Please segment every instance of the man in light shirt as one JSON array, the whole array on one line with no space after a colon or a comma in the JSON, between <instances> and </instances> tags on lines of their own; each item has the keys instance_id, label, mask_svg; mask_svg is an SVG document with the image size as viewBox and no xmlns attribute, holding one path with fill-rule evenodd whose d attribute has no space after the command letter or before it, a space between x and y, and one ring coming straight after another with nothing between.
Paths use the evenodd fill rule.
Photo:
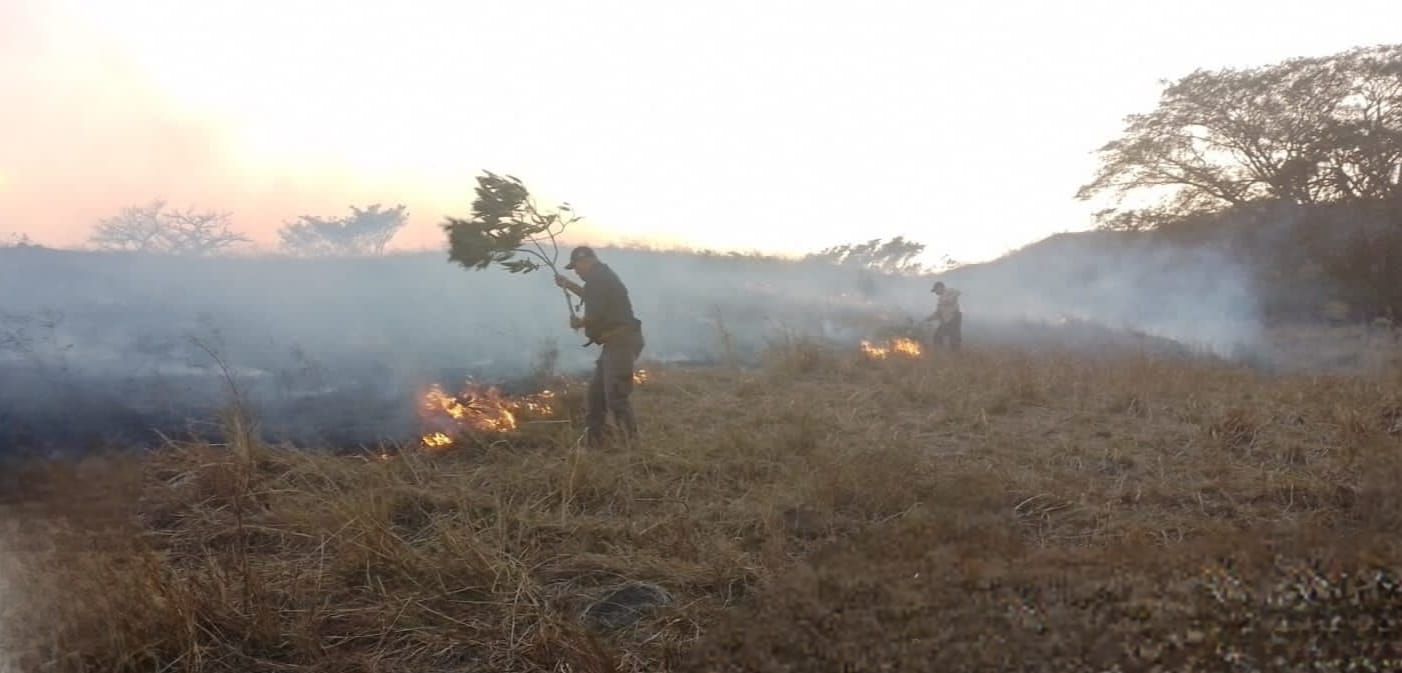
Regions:
<instances>
[{"instance_id":1,"label":"man in light shirt","mask_svg":"<svg viewBox=\"0 0 1402 673\"><path fill-rule=\"evenodd\" d=\"M940 321L933 335L934 346L942 346L947 339L952 351L958 351L961 345L961 331L962 315L958 300L961 293L957 290L946 287L943 282L937 282L931 290L939 297L936 311L928 317L925 321Z\"/></svg>"}]
</instances>

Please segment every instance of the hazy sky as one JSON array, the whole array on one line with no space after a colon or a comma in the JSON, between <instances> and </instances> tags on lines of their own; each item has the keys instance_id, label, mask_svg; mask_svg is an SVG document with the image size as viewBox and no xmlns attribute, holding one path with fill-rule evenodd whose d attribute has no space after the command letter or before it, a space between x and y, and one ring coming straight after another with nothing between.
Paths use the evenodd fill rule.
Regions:
<instances>
[{"instance_id":1,"label":"hazy sky","mask_svg":"<svg viewBox=\"0 0 1402 673\"><path fill-rule=\"evenodd\" d=\"M1151 109L1163 80L1201 67L1246 66L1402 39L1402 1L1230 1L981 2L573 1L422 2L145 0L0 0L0 232L22 232L47 245L79 244L94 220L125 205L163 197L175 205L234 211L236 226L270 246L280 223L302 213L333 214L353 203L406 203L413 219L397 247L437 246L441 215L468 211L473 175L483 168L517 175L542 196L568 200L593 222L590 241L628 241L793 253L866 238L907 235L965 262L988 258L1056 231L1087 228L1090 208L1071 197L1094 169L1092 150L1116 135L1125 114Z\"/></svg>"}]
</instances>

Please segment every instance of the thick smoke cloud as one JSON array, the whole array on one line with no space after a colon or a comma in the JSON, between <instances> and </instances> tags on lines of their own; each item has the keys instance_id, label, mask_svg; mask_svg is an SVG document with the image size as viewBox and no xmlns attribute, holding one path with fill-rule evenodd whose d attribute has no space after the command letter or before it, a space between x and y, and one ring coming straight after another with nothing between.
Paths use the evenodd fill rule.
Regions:
<instances>
[{"instance_id":1,"label":"thick smoke cloud","mask_svg":"<svg viewBox=\"0 0 1402 673\"><path fill-rule=\"evenodd\" d=\"M306 443L344 444L403 439L416 435L415 399L428 383L501 382L525 376L546 351L558 350L558 367L567 373L586 371L598 351L579 347L584 338L568 329L565 301L545 273L518 276L451 266L440 253L358 259L188 258L10 248L0 253L0 444L74 448L100 434L122 441L149 439L151 427L177 432L211 419L231 398L230 379L272 437ZM732 355L751 359L776 341L799 335L847 345L875 335L880 325L913 327L934 308L928 279L881 277L826 265L735 257L615 250L600 253L628 284L648 342L645 360L708 363ZM1250 338L1249 291L1215 258L1147 250L1125 258L1050 253L1040 264L994 264L947 275L965 294L966 330L971 339L1033 346L1047 335L1011 327L1067 315L1204 344Z\"/></svg>"},{"instance_id":2,"label":"thick smoke cloud","mask_svg":"<svg viewBox=\"0 0 1402 673\"><path fill-rule=\"evenodd\" d=\"M1196 351L1227 355L1256 346L1262 338L1262 320L1254 276L1248 268L1221 248L1179 245L1145 236L1107 232L1054 236L997 262L953 271L944 278L964 291L966 299L984 320L994 323L1027 320L1059 324L1069 321L1086 321L1112 328L1130 330L1176 341Z\"/></svg>"}]
</instances>

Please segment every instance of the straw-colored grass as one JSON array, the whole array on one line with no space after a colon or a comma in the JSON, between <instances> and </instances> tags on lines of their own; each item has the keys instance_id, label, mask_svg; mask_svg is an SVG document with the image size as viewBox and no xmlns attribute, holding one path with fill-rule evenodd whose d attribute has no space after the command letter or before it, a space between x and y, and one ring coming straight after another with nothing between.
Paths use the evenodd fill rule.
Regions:
<instances>
[{"instance_id":1,"label":"straw-colored grass","mask_svg":"<svg viewBox=\"0 0 1402 673\"><path fill-rule=\"evenodd\" d=\"M0 648L19 671L364 671L417 673L454 671L1027 670L1223 670L1348 670L1299 667L1359 656L1402 667L1402 600L1392 579L1402 557L1402 377L1271 377L1218 364L1140 359L1097 360L970 349L963 356L873 362L796 340L771 355L765 370L657 370L635 396L646 435L637 447L576 451L577 425L532 425L521 435L435 458L406 452L388 461L339 457L259 444L236 431L231 446L170 445L142 457L99 457L12 474L0 576ZM580 615L598 596L629 581L653 584L669 591L673 602L621 631L592 631Z\"/></svg>"}]
</instances>

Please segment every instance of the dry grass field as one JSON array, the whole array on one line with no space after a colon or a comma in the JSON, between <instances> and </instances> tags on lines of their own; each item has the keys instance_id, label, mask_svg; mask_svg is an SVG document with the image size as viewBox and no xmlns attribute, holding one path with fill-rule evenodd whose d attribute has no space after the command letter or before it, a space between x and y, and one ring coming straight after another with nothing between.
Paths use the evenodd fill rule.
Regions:
<instances>
[{"instance_id":1,"label":"dry grass field","mask_svg":"<svg viewBox=\"0 0 1402 673\"><path fill-rule=\"evenodd\" d=\"M581 396L573 385L551 398L555 423L523 422L515 432L460 438L457 448L434 456L415 449L350 457L259 444L233 415L228 444L171 444L141 456L96 456L74 463L14 466L5 473L0 586L0 666L17 671L327 672L442 673L453 671L1402 671L1402 372L1394 359L1360 375L1274 374L1218 363L1128 356L1098 359L987 349L880 359L795 341L771 352L763 370L655 370L635 395L645 436L638 446L590 452L575 449ZM600 601L622 586L651 604Z\"/></svg>"}]
</instances>

